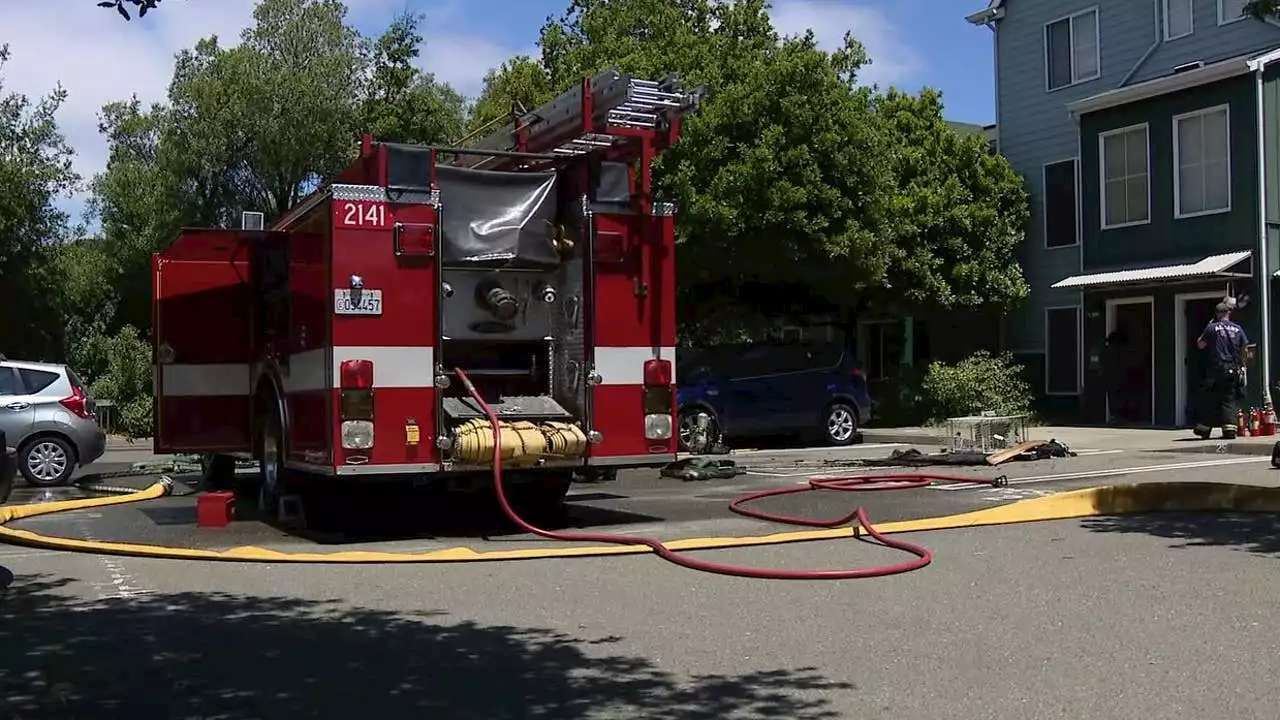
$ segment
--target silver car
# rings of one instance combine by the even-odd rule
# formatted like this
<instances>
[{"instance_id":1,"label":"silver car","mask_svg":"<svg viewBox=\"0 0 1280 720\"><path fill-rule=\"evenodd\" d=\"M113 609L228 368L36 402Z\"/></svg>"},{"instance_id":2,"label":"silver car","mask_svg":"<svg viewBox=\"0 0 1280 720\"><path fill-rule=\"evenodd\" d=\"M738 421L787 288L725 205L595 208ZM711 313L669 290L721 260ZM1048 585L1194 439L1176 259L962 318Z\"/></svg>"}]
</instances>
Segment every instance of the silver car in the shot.
<instances>
[{"instance_id":1,"label":"silver car","mask_svg":"<svg viewBox=\"0 0 1280 720\"><path fill-rule=\"evenodd\" d=\"M17 469L32 486L53 486L67 483L76 468L94 462L105 452L106 434L97 422L95 402L82 380L66 365L5 360L0 355L0 428L7 437L7 444L17 449Z\"/></svg>"}]
</instances>

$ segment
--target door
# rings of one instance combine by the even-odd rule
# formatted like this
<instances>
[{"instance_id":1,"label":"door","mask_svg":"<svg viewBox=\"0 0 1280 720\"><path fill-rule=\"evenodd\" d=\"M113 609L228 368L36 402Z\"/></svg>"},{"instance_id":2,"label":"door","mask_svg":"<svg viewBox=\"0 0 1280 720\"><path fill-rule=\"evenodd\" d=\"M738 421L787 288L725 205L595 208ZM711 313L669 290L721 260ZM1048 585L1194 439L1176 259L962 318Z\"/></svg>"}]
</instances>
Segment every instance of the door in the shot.
<instances>
[{"instance_id":1,"label":"door","mask_svg":"<svg viewBox=\"0 0 1280 720\"><path fill-rule=\"evenodd\" d=\"M248 244L257 241L264 233L228 230L184 229L171 246L153 257L153 339L156 365L155 448L157 453L248 452L250 433L251 332L254 296L249 280Z\"/></svg>"},{"instance_id":2,"label":"door","mask_svg":"<svg viewBox=\"0 0 1280 720\"><path fill-rule=\"evenodd\" d=\"M1184 424L1188 425L1194 422L1197 416L1196 412L1200 399L1202 385L1208 369L1206 352L1196 347L1196 342L1204 328L1213 319L1215 306L1222 300L1220 294L1210 297L1185 299L1182 306L1182 319L1183 337L1179 338L1183 365L1182 419Z\"/></svg>"},{"instance_id":3,"label":"door","mask_svg":"<svg viewBox=\"0 0 1280 720\"><path fill-rule=\"evenodd\" d=\"M1132 301L1121 301L1110 305L1108 318L1107 363L1104 372L1110 375L1108 402L1110 421L1122 424L1139 425L1154 425L1154 390L1152 304L1148 299Z\"/></svg>"},{"instance_id":4,"label":"door","mask_svg":"<svg viewBox=\"0 0 1280 720\"><path fill-rule=\"evenodd\" d=\"M8 367L0 367L0 430L6 435L6 442L9 447L16 447L20 440L28 431L34 420L34 409L14 370ZM0 447L0 452L4 452L4 447Z\"/></svg>"}]
</instances>

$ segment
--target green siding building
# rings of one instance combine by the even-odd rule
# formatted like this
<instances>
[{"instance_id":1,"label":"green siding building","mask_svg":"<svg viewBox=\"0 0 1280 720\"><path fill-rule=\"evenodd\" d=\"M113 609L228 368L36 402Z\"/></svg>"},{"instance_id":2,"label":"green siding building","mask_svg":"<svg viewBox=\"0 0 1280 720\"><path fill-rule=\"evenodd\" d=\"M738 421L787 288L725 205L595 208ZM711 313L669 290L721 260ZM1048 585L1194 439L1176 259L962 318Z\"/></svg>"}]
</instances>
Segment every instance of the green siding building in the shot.
<instances>
[{"instance_id":1,"label":"green siding building","mask_svg":"<svg viewBox=\"0 0 1280 720\"><path fill-rule=\"evenodd\" d=\"M1224 297L1237 297L1244 307L1235 314L1258 349L1249 371L1248 407L1261 404L1264 381L1277 374L1272 339L1275 319L1270 307L1280 266L1280 64L1280 50L1191 65L1170 75L1105 92L1067 105L1079 126L1080 271L1052 284L1055 289L1080 291L1080 304L1074 308L1062 308L1061 333L1078 321L1080 357L1075 360L1048 353L1049 372L1078 373L1081 389L1074 410L1085 422L1141 426L1188 426L1191 422L1204 360L1193 343ZM1054 333L1052 308L1045 329Z\"/></svg>"}]
</instances>

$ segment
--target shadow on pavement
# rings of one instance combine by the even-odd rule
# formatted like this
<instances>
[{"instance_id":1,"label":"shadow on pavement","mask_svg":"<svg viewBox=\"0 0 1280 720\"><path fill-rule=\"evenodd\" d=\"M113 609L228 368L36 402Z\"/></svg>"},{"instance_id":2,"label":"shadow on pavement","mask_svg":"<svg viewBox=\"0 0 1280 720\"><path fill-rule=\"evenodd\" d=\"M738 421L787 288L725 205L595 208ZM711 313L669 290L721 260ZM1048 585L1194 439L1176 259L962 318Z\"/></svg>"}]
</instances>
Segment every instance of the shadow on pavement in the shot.
<instances>
[{"instance_id":1,"label":"shadow on pavement","mask_svg":"<svg viewBox=\"0 0 1280 720\"><path fill-rule=\"evenodd\" d=\"M95 601L68 596L70 579L20 575L0 596L0 717L18 720L105 717L156 718L310 718L329 717L485 719L530 718L657 718L687 720L746 718L825 719L839 716L820 695L852 686L829 681L807 668L681 679L659 668L647 658L610 654L606 647L622 638L579 639L554 630L448 622L444 611L398 613L295 598L186 593Z\"/></svg>"},{"instance_id":2,"label":"shadow on pavement","mask_svg":"<svg viewBox=\"0 0 1280 720\"><path fill-rule=\"evenodd\" d=\"M1262 513L1252 514L1203 514L1162 513L1092 518L1082 521L1082 527L1097 532L1126 533L1139 533L1181 541L1175 547L1206 547L1215 546L1230 547L1260 554L1280 554L1280 516Z\"/></svg>"}]
</instances>

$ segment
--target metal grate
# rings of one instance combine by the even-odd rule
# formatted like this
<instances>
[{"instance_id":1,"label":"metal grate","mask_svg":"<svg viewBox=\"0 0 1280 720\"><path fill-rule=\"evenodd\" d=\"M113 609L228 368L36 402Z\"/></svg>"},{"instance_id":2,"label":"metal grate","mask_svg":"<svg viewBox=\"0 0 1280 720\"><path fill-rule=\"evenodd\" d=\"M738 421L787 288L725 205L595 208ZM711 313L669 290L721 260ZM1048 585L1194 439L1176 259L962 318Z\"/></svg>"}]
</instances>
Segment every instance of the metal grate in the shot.
<instances>
[{"instance_id":1,"label":"metal grate","mask_svg":"<svg viewBox=\"0 0 1280 720\"><path fill-rule=\"evenodd\" d=\"M972 452L991 453L1014 446L1027 440L1027 415L999 416L985 415L948 418L946 425L946 441L944 445L951 452Z\"/></svg>"}]
</instances>

